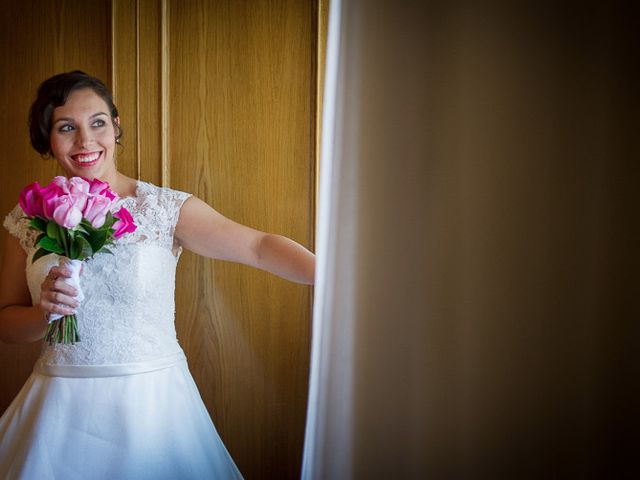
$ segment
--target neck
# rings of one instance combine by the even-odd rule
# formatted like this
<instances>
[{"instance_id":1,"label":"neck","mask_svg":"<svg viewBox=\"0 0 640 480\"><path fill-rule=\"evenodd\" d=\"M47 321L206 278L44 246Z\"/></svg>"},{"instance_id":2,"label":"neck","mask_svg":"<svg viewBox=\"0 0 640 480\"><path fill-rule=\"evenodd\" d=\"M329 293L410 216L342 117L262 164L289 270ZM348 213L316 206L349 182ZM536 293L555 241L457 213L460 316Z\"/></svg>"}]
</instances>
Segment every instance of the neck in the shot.
<instances>
[{"instance_id":1,"label":"neck","mask_svg":"<svg viewBox=\"0 0 640 480\"><path fill-rule=\"evenodd\" d=\"M117 193L121 198L129 196L135 196L136 188L136 180L127 176L117 171L113 178L106 180L109 184L111 189Z\"/></svg>"}]
</instances>

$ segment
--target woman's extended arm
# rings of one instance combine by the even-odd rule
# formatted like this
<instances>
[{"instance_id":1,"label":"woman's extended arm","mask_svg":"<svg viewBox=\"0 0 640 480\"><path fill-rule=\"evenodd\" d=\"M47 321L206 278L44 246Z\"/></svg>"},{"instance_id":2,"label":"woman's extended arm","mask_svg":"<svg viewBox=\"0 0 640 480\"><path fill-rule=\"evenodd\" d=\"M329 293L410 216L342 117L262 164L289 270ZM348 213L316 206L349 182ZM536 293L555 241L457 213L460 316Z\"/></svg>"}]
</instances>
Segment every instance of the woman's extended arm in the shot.
<instances>
[{"instance_id":1,"label":"woman's extended arm","mask_svg":"<svg viewBox=\"0 0 640 480\"><path fill-rule=\"evenodd\" d=\"M315 273L315 256L301 245L283 236L265 233L234 222L220 214L204 202L195 197L190 197L182 207L175 235L182 246L195 253L212 258L237 262L265 270L289 280L300 283L313 284Z\"/></svg>"},{"instance_id":2,"label":"woman's extended arm","mask_svg":"<svg viewBox=\"0 0 640 480\"><path fill-rule=\"evenodd\" d=\"M33 306L27 283L25 270L26 254L14 237L7 235L3 255L2 268L0 272L0 341L7 343L22 343L38 341L44 337L48 323L44 315L52 312L64 314L72 313L71 305L78 305L73 296L76 290L64 283L62 277L70 277L70 272L61 266L52 268L43 286L39 305Z\"/></svg>"}]
</instances>

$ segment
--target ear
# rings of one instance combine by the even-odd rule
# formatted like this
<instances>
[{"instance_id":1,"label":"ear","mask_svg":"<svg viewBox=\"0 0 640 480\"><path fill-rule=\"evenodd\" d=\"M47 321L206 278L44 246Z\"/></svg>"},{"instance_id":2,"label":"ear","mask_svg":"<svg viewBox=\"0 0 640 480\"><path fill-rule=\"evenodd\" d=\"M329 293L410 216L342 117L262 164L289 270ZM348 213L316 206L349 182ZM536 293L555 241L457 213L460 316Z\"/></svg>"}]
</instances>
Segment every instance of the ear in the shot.
<instances>
[{"instance_id":1,"label":"ear","mask_svg":"<svg viewBox=\"0 0 640 480\"><path fill-rule=\"evenodd\" d=\"M119 139L122 135L122 131L120 127L120 121L119 117L114 117L113 120L114 129L115 131L116 143L119 143Z\"/></svg>"}]
</instances>

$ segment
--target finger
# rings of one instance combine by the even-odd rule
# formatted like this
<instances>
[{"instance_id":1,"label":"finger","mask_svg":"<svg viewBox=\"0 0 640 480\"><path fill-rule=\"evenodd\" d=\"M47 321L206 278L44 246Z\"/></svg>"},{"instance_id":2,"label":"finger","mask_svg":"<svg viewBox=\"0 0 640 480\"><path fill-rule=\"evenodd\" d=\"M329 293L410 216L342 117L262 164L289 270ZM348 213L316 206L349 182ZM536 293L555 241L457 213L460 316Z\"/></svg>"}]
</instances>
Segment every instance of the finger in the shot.
<instances>
[{"instance_id":1,"label":"finger","mask_svg":"<svg viewBox=\"0 0 640 480\"><path fill-rule=\"evenodd\" d=\"M74 308L78 308L79 302L73 297L60 292L50 292L46 297L48 301L52 304L60 305L65 307Z\"/></svg>"},{"instance_id":2,"label":"finger","mask_svg":"<svg viewBox=\"0 0 640 480\"><path fill-rule=\"evenodd\" d=\"M71 272L68 268L64 267L59 267L55 266L50 269L48 276L49 278L53 278L54 280L60 277L64 277L69 278L72 276Z\"/></svg>"},{"instance_id":3,"label":"finger","mask_svg":"<svg viewBox=\"0 0 640 480\"><path fill-rule=\"evenodd\" d=\"M41 285L41 292L43 292L43 293L52 289L55 282L55 280L47 275Z\"/></svg>"},{"instance_id":4,"label":"finger","mask_svg":"<svg viewBox=\"0 0 640 480\"><path fill-rule=\"evenodd\" d=\"M72 262L72 260L67 257L63 256L59 257L59 265L60 267L64 267L71 264Z\"/></svg>"},{"instance_id":5,"label":"finger","mask_svg":"<svg viewBox=\"0 0 640 480\"><path fill-rule=\"evenodd\" d=\"M49 318L50 314L55 313L63 315L72 315L77 313L76 309L68 306L47 302L44 303L46 304L42 307L45 312L47 312L47 318Z\"/></svg>"},{"instance_id":6,"label":"finger","mask_svg":"<svg viewBox=\"0 0 640 480\"><path fill-rule=\"evenodd\" d=\"M68 283L62 279L58 279L53 282L48 290L55 292L60 292L69 296L74 296L74 297L78 295L78 289Z\"/></svg>"},{"instance_id":7,"label":"finger","mask_svg":"<svg viewBox=\"0 0 640 480\"><path fill-rule=\"evenodd\" d=\"M45 314L46 318L49 318L51 314L55 313L63 315L71 315L77 313L76 308L66 305L57 303L46 298L41 298L38 306L42 309Z\"/></svg>"}]
</instances>

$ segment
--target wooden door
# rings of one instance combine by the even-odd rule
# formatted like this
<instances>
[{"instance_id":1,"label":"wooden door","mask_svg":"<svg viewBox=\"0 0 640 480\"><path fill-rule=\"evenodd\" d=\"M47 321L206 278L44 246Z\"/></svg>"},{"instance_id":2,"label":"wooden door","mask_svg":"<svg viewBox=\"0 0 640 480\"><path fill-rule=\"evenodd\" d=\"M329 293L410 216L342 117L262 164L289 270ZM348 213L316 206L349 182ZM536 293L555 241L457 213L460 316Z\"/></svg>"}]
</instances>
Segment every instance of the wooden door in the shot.
<instances>
[{"instance_id":1,"label":"wooden door","mask_svg":"<svg viewBox=\"0 0 640 480\"><path fill-rule=\"evenodd\" d=\"M118 168L128 175L195 194L232 219L259 229L289 236L309 248L313 248L316 142L318 10L316 1L183 1L23 2L3 2L2 94L10 114L2 118L5 144L13 144L0 161L3 183L12 185L1 192L2 211L7 213L16 201L19 188L35 179L46 181L58 172L53 161L43 161L30 150L24 118L39 82L53 73L79 68L104 79L112 86L124 129L123 148L118 150ZM247 267L202 259L185 251L178 267L176 298L178 336L202 396L227 447L246 478L297 478L300 467L306 407L312 290ZM36 345L1 346L0 351L0 409L4 410L27 377L39 350Z\"/></svg>"}]
</instances>

